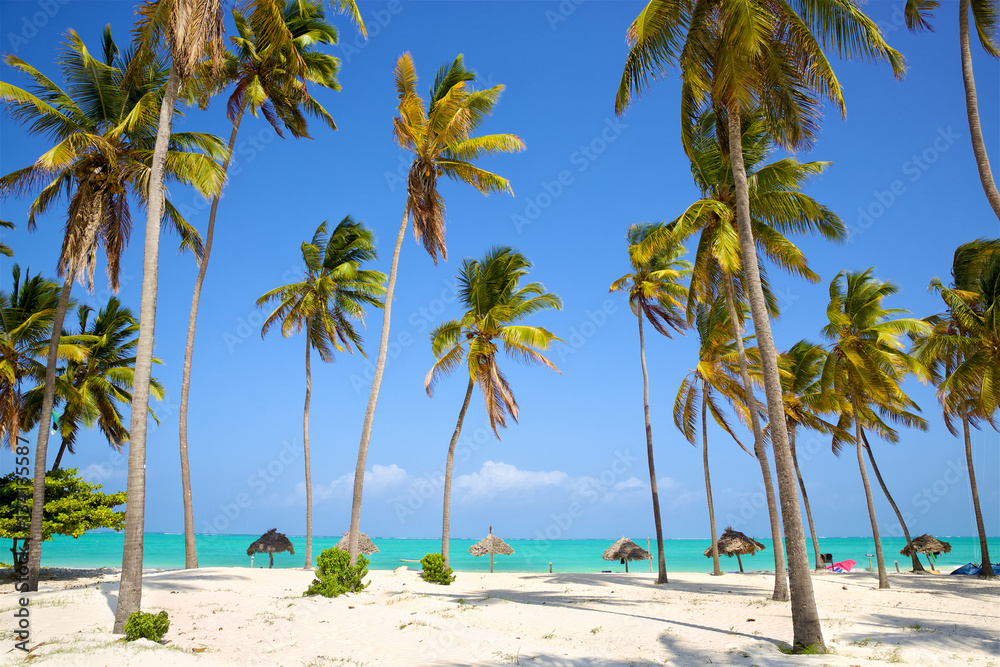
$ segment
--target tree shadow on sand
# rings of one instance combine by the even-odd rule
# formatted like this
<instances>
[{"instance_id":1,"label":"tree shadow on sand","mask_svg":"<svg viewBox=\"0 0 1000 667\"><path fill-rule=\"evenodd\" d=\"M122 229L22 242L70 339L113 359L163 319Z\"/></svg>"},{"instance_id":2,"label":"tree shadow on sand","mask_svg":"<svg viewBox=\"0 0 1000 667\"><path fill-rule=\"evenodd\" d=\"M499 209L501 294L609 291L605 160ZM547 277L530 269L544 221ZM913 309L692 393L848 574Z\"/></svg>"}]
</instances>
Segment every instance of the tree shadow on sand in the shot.
<instances>
[{"instance_id":1,"label":"tree shadow on sand","mask_svg":"<svg viewBox=\"0 0 1000 667\"><path fill-rule=\"evenodd\" d=\"M201 582L244 582L249 581L250 577L232 572L232 568L225 571L215 568L211 568L203 570L168 570L143 572L142 586L144 594L153 592L174 591L179 593L200 591L210 594L210 590L205 590L205 586L197 585ZM120 580L98 583L98 590L105 600L113 614L117 610L118 594Z\"/></svg>"},{"instance_id":2,"label":"tree shadow on sand","mask_svg":"<svg viewBox=\"0 0 1000 667\"><path fill-rule=\"evenodd\" d=\"M857 642L866 640L891 645L901 643L901 639L905 640L905 647L909 649L934 649L942 651L973 651L995 656L1000 652L1000 638L997 634L995 620L986 613L978 614L978 622L965 622L957 623L952 619L926 616L917 621L911 616L900 616L884 613L873 613L868 615L869 620L859 620L856 625L863 623L872 627L853 628L848 632L841 632L839 637L841 641ZM900 634L901 629L906 631L905 635Z\"/></svg>"}]
</instances>

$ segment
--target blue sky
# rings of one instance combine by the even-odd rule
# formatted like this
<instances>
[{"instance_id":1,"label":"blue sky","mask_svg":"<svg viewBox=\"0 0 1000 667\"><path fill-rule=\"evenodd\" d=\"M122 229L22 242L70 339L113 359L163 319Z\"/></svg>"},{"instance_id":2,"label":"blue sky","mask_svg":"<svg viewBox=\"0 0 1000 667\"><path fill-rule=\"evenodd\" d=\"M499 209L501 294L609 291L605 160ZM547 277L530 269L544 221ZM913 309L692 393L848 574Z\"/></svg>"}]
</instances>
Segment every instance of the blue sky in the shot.
<instances>
[{"instance_id":1,"label":"blue sky","mask_svg":"<svg viewBox=\"0 0 1000 667\"><path fill-rule=\"evenodd\" d=\"M342 15L332 19L341 32L341 92L314 92L338 122L337 133L313 123L313 140L280 140L261 118L244 121L220 214L198 325L189 421L196 530L256 534L272 526L291 534L304 533L302 422L304 339L261 338L257 297L301 272L300 245L324 219L334 224L349 213L374 229L383 255L375 265L386 272L404 201L405 156L392 142L393 64L403 51L412 52L425 91L438 67L461 53L485 83L508 86L484 132L518 133L528 146L524 153L490 159L485 166L510 179L516 196L483 196L468 187L445 182L449 261L435 265L410 237L403 247L386 371L369 454L361 529L379 537L440 535L440 473L466 383L457 376L443 381L429 400L421 383L433 360L426 334L437 322L455 317L454 275L461 260L499 244L514 246L534 262L532 277L563 298L564 309L535 319L567 342L551 351L561 373L504 362L521 408L520 422L493 438L478 394L472 402L456 459L451 531L455 537L481 535L488 525L508 537L606 537L653 534L643 427L636 324L621 295L608 295L608 285L628 269L624 233L633 222L672 219L698 196L678 139L678 81L661 80L619 120L612 103L626 53L624 31L643 3L570 0L558 2L451 2L396 0L359 3L371 34L365 42ZM935 275L947 280L953 250L962 242L1000 232L979 183L969 140L960 70L955 3L943 3L932 33L913 37L902 26L900 2L881 0L865 5L910 65L905 81L896 82L888 67L834 60L848 102L846 122L831 108L810 158L835 163L807 192L839 213L853 233L845 245L795 238L824 282L816 285L771 271L783 313L772 329L782 350L803 337L821 342L829 282L838 271L869 268L901 288L889 304L924 316L942 309L926 286ZM974 535L975 528L961 442L946 432L932 388L911 380L906 386L930 423L929 431L902 430L899 445L872 441L880 466L913 534ZM330 365L314 362L311 440L315 535L334 535L348 528L353 473L382 314L371 312L365 333L370 359L342 354ZM191 257L175 253L176 237L162 238L155 375L166 385L166 400L154 406L162 425L149 433L147 469L147 529L182 531L177 424L185 335L196 266ZM653 429L665 534L671 538L708 535L700 450L687 443L672 425L671 408L678 385L695 362L696 340L647 336ZM124 43L134 10L131 2L20 2L0 1L1 46L53 75L60 36L72 26L94 50L106 21ZM868 536L870 528L854 453L833 457L827 438L802 433L798 448L820 535ZM717 522L760 536L769 535L759 466L714 426L709 431ZM50 214L29 234L24 225L28 201L0 202L0 217L19 224L6 238L20 264L54 275L64 217ZM1000 534L1000 436L991 430L972 433L980 493L990 535ZM1000 162L1000 68L973 45L980 113L990 156ZM125 487L126 461L94 433L85 433L69 463L113 491ZM0 116L0 171L7 173L32 162L48 146ZM143 216L135 212L137 228L123 262L121 299L138 312ZM207 113L191 109L177 127L229 135L220 99ZM175 187L170 195L200 230L207 224L207 204L193 193ZM899 534L890 508L876 487L875 506L885 534ZM75 287L77 301L99 306L110 294L101 283L93 296ZM9 290L11 260L0 257L0 279ZM3 65L2 81L24 83Z\"/></svg>"}]
</instances>

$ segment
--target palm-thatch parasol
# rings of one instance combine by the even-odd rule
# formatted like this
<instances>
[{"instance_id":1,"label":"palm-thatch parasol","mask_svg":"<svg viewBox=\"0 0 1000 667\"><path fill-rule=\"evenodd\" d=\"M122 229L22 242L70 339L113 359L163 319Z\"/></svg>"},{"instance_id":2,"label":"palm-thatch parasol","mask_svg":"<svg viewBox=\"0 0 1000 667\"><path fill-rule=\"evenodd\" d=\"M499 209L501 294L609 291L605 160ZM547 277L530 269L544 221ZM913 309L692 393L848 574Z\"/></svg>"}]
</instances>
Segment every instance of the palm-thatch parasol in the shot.
<instances>
[{"instance_id":1,"label":"palm-thatch parasol","mask_svg":"<svg viewBox=\"0 0 1000 667\"><path fill-rule=\"evenodd\" d=\"M722 535L717 541L717 545L718 553L726 555L731 558L734 554L736 556L740 567L740 572L744 572L741 560L741 555L752 555L767 548L763 544L730 527L727 527ZM712 553L712 549L710 545L703 553L707 557L711 557Z\"/></svg>"},{"instance_id":2,"label":"palm-thatch parasol","mask_svg":"<svg viewBox=\"0 0 1000 667\"><path fill-rule=\"evenodd\" d=\"M651 559L651 554L632 541L623 536L603 553L603 559L611 561L618 560L625 565L625 571L628 572L628 561L643 560Z\"/></svg>"},{"instance_id":3,"label":"palm-thatch parasol","mask_svg":"<svg viewBox=\"0 0 1000 667\"><path fill-rule=\"evenodd\" d=\"M290 540L283 534L278 532L273 527L247 548L247 555L251 557L251 568L253 563L253 555L256 553L268 553L270 558L270 563L269 567L273 567L273 554L280 552L287 551L294 555L294 548Z\"/></svg>"},{"instance_id":4,"label":"palm-thatch parasol","mask_svg":"<svg viewBox=\"0 0 1000 667\"><path fill-rule=\"evenodd\" d=\"M939 540L927 534L913 538L910 544L899 551L904 556L911 557L913 552L928 554L928 562L932 570L934 569L930 559L930 555L937 556L942 553L949 553L953 549L949 543ZM911 544L913 549L911 551Z\"/></svg>"},{"instance_id":5,"label":"palm-thatch parasol","mask_svg":"<svg viewBox=\"0 0 1000 667\"><path fill-rule=\"evenodd\" d=\"M488 536L469 548L469 553L477 557L490 553L490 572L493 573L493 564L494 554L509 555L514 553L514 549L501 539L492 534L492 526L490 526Z\"/></svg>"},{"instance_id":6,"label":"palm-thatch parasol","mask_svg":"<svg viewBox=\"0 0 1000 667\"><path fill-rule=\"evenodd\" d=\"M358 546L360 554L369 555L380 552L379 548L375 545L365 533L360 533ZM349 533L344 533L340 541L336 544L335 548L344 551L348 551L349 547Z\"/></svg>"}]
</instances>

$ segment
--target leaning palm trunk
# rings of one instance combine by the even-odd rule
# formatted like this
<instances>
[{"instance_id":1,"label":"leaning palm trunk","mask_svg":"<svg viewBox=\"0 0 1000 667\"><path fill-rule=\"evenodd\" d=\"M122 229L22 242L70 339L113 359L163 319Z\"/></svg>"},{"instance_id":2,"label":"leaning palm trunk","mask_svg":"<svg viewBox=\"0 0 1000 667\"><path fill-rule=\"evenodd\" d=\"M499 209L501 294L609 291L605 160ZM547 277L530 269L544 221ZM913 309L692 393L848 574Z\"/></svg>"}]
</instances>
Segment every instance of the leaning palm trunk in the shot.
<instances>
[{"instance_id":1,"label":"leaning palm trunk","mask_svg":"<svg viewBox=\"0 0 1000 667\"><path fill-rule=\"evenodd\" d=\"M62 442L56 458L50 471L50 472L59 469L61 465L61 461L64 454L68 447L68 441L64 438Z\"/></svg>"},{"instance_id":2,"label":"leaning palm trunk","mask_svg":"<svg viewBox=\"0 0 1000 667\"><path fill-rule=\"evenodd\" d=\"M702 423L703 445L703 462L710 526L711 546L713 562L713 575L718 576L722 575L719 560L717 537L714 515L714 510L710 480L708 449L707 418L708 389L707 382L703 381L702 392Z\"/></svg>"},{"instance_id":3,"label":"leaning palm trunk","mask_svg":"<svg viewBox=\"0 0 1000 667\"><path fill-rule=\"evenodd\" d=\"M996 215L1000 220L1000 196L993 178L979 119L977 96L973 71L969 31L969 12L970 0L960 0L959 5L960 42L962 71L968 119L973 149L982 185L988 200Z\"/></svg>"},{"instance_id":4,"label":"leaning palm trunk","mask_svg":"<svg viewBox=\"0 0 1000 667\"><path fill-rule=\"evenodd\" d=\"M397 275L399 257L409 220L409 209L404 207L404 213L395 244L385 296L383 320L379 352L365 417L359 449L355 475L349 541L350 562L353 566L357 561L360 530L360 518L366 460L374 417L387 356L391 308Z\"/></svg>"},{"instance_id":5,"label":"leaning palm trunk","mask_svg":"<svg viewBox=\"0 0 1000 667\"><path fill-rule=\"evenodd\" d=\"M962 417L966 456L975 515L980 542L981 556L981 569L979 577L984 578L992 578L996 576L993 572L992 563L989 556L987 538L979 500L978 492L974 469L968 416L963 408Z\"/></svg>"},{"instance_id":6,"label":"leaning palm trunk","mask_svg":"<svg viewBox=\"0 0 1000 667\"><path fill-rule=\"evenodd\" d=\"M913 547L909 532L902 515L890 493L881 475L866 436L862 427L861 431L864 447L877 479L887 499L895 513L898 520L903 531L907 546L911 552L912 569L914 573L927 573L918 559L916 551Z\"/></svg>"},{"instance_id":7,"label":"leaning palm trunk","mask_svg":"<svg viewBox=\"0 0 1000 667\"><path fill-rule=\"evenodd\" d=\"M38 440L35 452L32 506L28 548L28 591L37 591L40 571L41 549L43 538L43 517L45 478L47 463L47 449L55 391L56 369L58 350L62 327L69 301L75 272L75 268L72 261L65 272L64 284L61 292L52 326L52 333L48 351L41 417L38 423ZM11 434L12 443L18 434Z\"/></svg>"},{"instance_id":8,"label":"leaning palm trunk","mask_svg":"<svg viewBox=\"0 0 1000 667\"><path fill-rule=\"evenodd\" d=\"M305 479L306 507L306 540L305 563L304 569L308 570L312 569L312 508L311 475L309 443L309 415L311 392L310 340L306 335L306 355L305 359L306 381L306 386L303 423ZM307 324L307 332L311 330L311 320Z\"/></svg>"},{"instance_id":9,"label":"leaning palm trunk","mask_svg":"<svg viewBox=\"0 0 1000 667\"><path fill-rule=\"evenodd\" d=\"M730 274L724 272L724 286L726 304L729 314L735 342L737 346L739 365L754 438L754 451L762 473L769 516L769 521L772 535L773 555L775 566L775 579L772 599L779 601L788 601L789 596L780 520L767 453L759 421L757 404L749 378L746 356L742 338L743 332L737 314L734 301L732 279Z\"/></svg>"},{"instance_id":10,"label":"leaning palm trunk","mask_svg":"<svg viewBox=\"0 0 1000 667\"><path fill-rule=\"evenodd\" d=\"M204 245L204 249L195 283L189 319L181 388L179 426L179 444L181 463L185 540L185 569L198 568L188 453L187 420L191 373L197 318L201 292L213 243L216 214L222 193L220 188L220 192L213 197ZM235 121L228 146L228 151L222 167L223 179L225 179L243 112L242 108Z\"/></svg>"},{"instance_id":11,"label":"leaning palm trunk","mask_svg":"<svg viewBox=\"0 0 1000 667\"><path fill-rule=\"evenodd\" d=\"M866 500L874 539L880 589L888 589L889 587L878 525L869 481L864 462L862 451L863 446L862 429L858 416L856 392L853 381L849 378L852 412L855 417L857 458L865 492Z\"/></svg>"},{"instance_id":12,"label":"leaning palm trunk","mask_svg":"<svg viewBox=\"0 0 1000 667\"><path fill-rule=\"evenodd\" d=\"M793 648L798 651L826 651L815 600L801 518L796 483L784 418L784 405L775 349L761 283L754 240L750 226L749 191L741 144L742 136L739 106L729 109L728 121L731 161L736 189L737 221L744 275L748 288L748 297L761 359L780 499L789 572L789 584L793 629Z\"/></svg>"},{"instance_id":13,"label":"leaning palm trunk","mask_svg":"<svg viewBox=\"0 0 1000 667\"><path fill-rule=\"evenodd\" d=\"M803 478L798 465L795 445L796 431L794 425L787 425L789 440L789 444L793 463L807 517L814 550L815 562L815 570L824 572L825 568L820 551L818 539Z\"/></svg>"},{"instance_id":14,"label":"leaning palm trunk","mask_svg":"<svg viewBox=\"0 0 1000 667\"><path fill-rule=\"evenodd\" d=\"M158 254L161 218L163 211L165 166L175 104L177 100L180 78L176 65L172 64L161 108L150 173L145 236L139 330L136 349L130 424L130 437L126 494L128 498L124 529L123 563L113 633L122 634L129 615L140 609L142 585L147 417L154 336L157 293Z\"/></svg>"},{"instance_id":15,"label":"leaning palm trunk","mask_svg":"<svg viewBox=\"0 0 1000 667\"><path fill-rule=\"evenodd\" d=\"M446 462L444 485L443 521L442 536L442 553L445 569L449 563L450 510L451 486L454 454L473 391L474 381L470 379L464 401L458 417L457 424L450 442Z\"/></svg>"},{"instance_id":16,"label":"leaning palm trunk","mask_svg":"<svg viewBox=\"0 0 1000 667\"><path fill-rule=\"evenodd\" d=\"M661 518L654 462L652 434L649 405L649 395L648 376L644 348L643 321L642 310L638 310L638 323L641 363L643 379L643 402L648 461L653 508L654 521L657 540L658 574L656 584L668 583L665 563L665 558Z\"/></svg>"}]
</instances>

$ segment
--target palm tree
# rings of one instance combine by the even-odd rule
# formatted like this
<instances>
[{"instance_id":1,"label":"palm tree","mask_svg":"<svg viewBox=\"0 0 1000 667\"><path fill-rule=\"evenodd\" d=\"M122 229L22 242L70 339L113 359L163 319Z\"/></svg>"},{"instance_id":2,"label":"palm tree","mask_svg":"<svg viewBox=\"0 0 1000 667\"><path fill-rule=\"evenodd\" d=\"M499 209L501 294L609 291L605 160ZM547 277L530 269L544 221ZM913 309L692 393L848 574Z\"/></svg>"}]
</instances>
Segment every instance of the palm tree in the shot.
<instances>
[{"instance_id":1,"label":"palm tree","mask_svg":"<svg viewBox=\"0 0 1000 667\"><path fill-rule=\"evenodd\" d=\"M497 247L490 250L482 260L465 259L458 275L458 298L465 311L461 319L445 322L431 331L430 338L436 361L424 379L428 396L432 396L433 387L440 378L451 373L464 361L468 364L469 381L463 404L449 446L445 467L442 553L446 568L449 560L450 500L454 454L474 386L478 386L484 398L488 417L494 433L499 440L498 427L506 428L507 415L517 421L519 409L511 388L497 362L499 340L508 355L527 364L545 366L559 372L554 364L541 354L557 338L545 328L518 324L528 316L547 309L561 309L561 300L557 295L546 292L540 283L519 284L532 265L524 256L508 247Z\"/></svg>"},{"instance_id":2,"label":"palm tree","mask_svg":"<svg viewBox=\"0 0 1000 667\"><path fill-rule=\"evenodd\" d=\"M608 291L628 291L630 308L637 318L638 324L640 358L643 378L643 406L648 460L655 526L657 539L658 573L657 583L667 583L662 527L654 462L652 434L649 406L649 391L643 331L643 318L647 318L656 331L668 337L672 337L670 329L680 332L687 326L682 312L688 291L679 281L691 274L691 263L680 259L686 250L679 243L664 249L645 261L640 261L637 257L638 245L666 226L659 224L634 224L629 229L627 235L632 272L616 280Z\"/></svg>"},{"instance_id":3,"label":"palm tree","mask_svg":"<svg viewBox=\"0 0 1000 667\"><path fill-rule=\"evenodd\" d=\"M698 118L691 142L691 161L692 175L703 197L690 205L671 227L652 237L646 244L651 250L663 242L657 237L676 236L682 241L700 231L688 301L689 315L696 300L710 298L717 285L721 282L740 359L741 377L748 396L755 455L761 468L770 520L776 573L773 599L785 601L789 597L780 521L767 452L742 348L743 317L735 306L735 299L743 300L745 293L736 219L735 184L727 150L720 138L718 113L708 112ZM846 229L837 215L800 191L808 180L823 173L830 162L799 163L794 157L763 164L773 146L759 113L747 114L743 122L742 147L750 184L751 227L760 253L778 266L814 282L820 279L809 267L803 253L783 235L790 232L819 233L829 240L840 241L846 238ZM769 312L777 317L777 303L770 291L763 269L761 281Z\"/></svg>"},{"instance_id":4,"label":"palm tree","mask_svg":"<svg viewBox=\"0 0 1000 667\"><path fill-rule=\"evenodd\" d=\"M474 132L496 106L504 87L499 85L483 90L474 90L475 72L466 68L461 55L438 70L429 99L425 101L416 91L417 78L411 54L405 52L397 61L394 75L398 101L398 117L394 118L394 136L401 149L412 151L414 158L408 174L406 202L393 253L388 281L379 351L361 437L355 474L349 541L350 563L355 564L357 559L364 472L374 416L387 356L391 308L401 247L411 216L415 235L436 263L439 252L446 260L444 200L438 189L438 177L444 176L472 186L484 194L512 191L507 180L476 165L477 159L489 155L523 150L524 144L518 136L507 134L473 136Z\"/></svg>"},{"instance_id":5,"label":"palm tree","mask_svg":"<svg viewBox=\"0 0 1000 667\"><path fill-rule=\"evenodd\" d=\"M280 324L281 333L286 338L292 334L306 332L306 354L305 358L306 386L303 422L306 495L306 538L305 569L312 569L312 504L309 438L309 414L311 391L310 352L315 349L323 362L331 363L335 352L353 352L352 344L364 355L361 337L352 320L363 322L365 305L383 307L380 297L384 294L385 275L380 272L362 269L361 265L376 258L374 239L370 229L346 216L328 236L326 221L318 227L311 241L302 243L301 250L306 269L302 281L270 290L257 300L258 308L277 301L277 306L264 322L261 331L262 338L275 324Z\"/></svg>"},{"instance_id":6,"label":"palm tree","mask_svg":"<svg viewBox=\"0 0 1000 667\"><path fill-rule=\"evenodd\" d=\"M893 498L880 471L867 438L865 429L875 431L884 440L891 443L898 443L899 433L882 418L886 417L892 423L928 430L927 422L914 411L919 412L919 406L904 394L896 395L887 403L876 397L868 397L872 404L864 403L858 406L862 426L861 443L877 480L901 527L907 546L911 548L911 562L914 573L922 574L926 572L912 546L912 541L904 517ZM832 447L834 455L839 456L845 443L856 445L857 439L850 433L854 419L850 401L845 397L828 394L825 402L833 412L839 413L839 419L831 432L833 436Z\"/></svg>"},{"instance_id":7,"label":"palm tree","mask_svg":"<svg viewBox=\"0 0 1000 667\"><path fill-rule=\"evenodd\" d=\"M62 375L56 378L56 401L63 405L56 429L61 438L61 445L51 470L59 469L65 452L75 453L76 438L81 426L92 427L96 425L115 449L119 452L128 440L128 432L122 420L120 404L130 404L134 367L135 334L139 326L130 309L123 307L118 299L112 296L92 321L93 308L81 305L77 311L79 331L76 335L63 331L62 340L76 340L86 351L86 358L81 361L68 360ZM40 420L45 385L40 385L26 393L24 430L31 430ZM163 387L157 380L151 379L151 393L160 401L163 397ZM156 420L155 414L150 408L150 415Z\"/></svg>"},{"instance_id":8,"label":"palm tree","mask_svg":"<svg viewBox=\"0 0 1000 667\"><path fill-rule=\"evenodd\" d=\"M2 242L0 242L0 255L3 255L7 257L14 257L14 251L9 246ZM15 227L14 223L8 221L0 220L0 228L9 229L14 229Z\"/></svg>"},{"instance_id":9,"label":"palm tree","mask_svg":"<svg viewBox=\"0 0 1000 667\"><path fill-rule=\"evenodd\" d=\"M980 543L982 568L979 577L993 577L984 522L982 516L973 462L970 425L978 427L982 419L996 425L994 416L1000 403L1000 380L996 377L1000 359L1000 239L978 239L958 247L954 255L951 287L945 287L937 277L931 281L930 289L938 293L947 307L946 312L927 318L933 328L929 334L916 341L914 353L928 368L935 383L947 427L953 435L958 435L954 422L956 415L961 422L974 511Z\"/></svg>"},{"instance_id":10,"label":"palm tree","mask_svg":"<svg viewBox=\"0 0 1000 667\"><path fill-rule=\"evenodd\" d=\"M166 69L160 61L136 58L134 52L120 53L108 27L103 34L101 59L93 58L75 32L70 31L60 60L68 93L26 62L7 55L7 63L34 80L28 91L0 82L0 101L13 119L28 125L28 132L53 138L56 144L31 165L0 178L0 197L19 195L41 188L30 209L28 224L33 229L36 216L47 212L65 194L69 200L67 222L57 271L65 279L54 319L46 369L40 420L48 424L55 395L56 351L74 278L92 290L98 245L105 245L109 286L117 290L120 259L131 232L130 194L145 203L145 184L150 172L153 125L152 114L162 96ZM174 134L167 157L167 174L173 179L208 194L217 190L223 178L215 157L222 154L222 144L215 136L198 133ZM33 548L29 561L29 589L36 590L42 539L42 507L49 428L40 429L36 449L32 522ZM199 236L167 202L167 218L182 236L182 246L202 250Z\"/></svg>"},{"instance_id":11,"label":"palm tree","mask_svg":"<svg viewBox=\"0 0 1000 667\"><path fill-rule=\"evenodd\" d=\"M832 411L819 385L820 374L827 355L824 347L801 339L789 349L778 356L783 392L785 418L793 464L806 513L813 545L816 570L822 571L826 569L822 559L816 530L804 481L798 464L796 450L796 434L799 427L807 428L823 433L833 433L836 427L823 419L818 415Z\"/></svg>"},{"instance_id":12,"label":"palm tree","mask_svg":"<svg viewBox=\"0 0 1000 667\"><path fill-rule=\"evenodd\" d=\"M981 46L988 56L1000 59L1000 47L997 43L998 3L964 0L959 0L959 32L961 55L961 63L967 113L974 154L982 185L987 198L996 215L1000 219L1000 194L993 178L980 123L970 44L969 15L971 11ZM939 5L938 0L907 0L905 7L906 24L911 31L918 32L926 29L933 30L929 22L933 12Z\"/></svg>"},{"instance_id":13,"label":"palm tree","mask_svg":"<svg viewBox=\"0 0 1000 667\"><path fill-rule=\"evenodd\" d=\"M50 329L59 297L59 286L38 274L31 276L29 270L25 270L23 283L20 265L15 264L12 269L13 284L10 292L0 290L0 440L5 439L12 451L16 448L19 435L24 429L25 396L21 386L25 379L40 381L44 376L44 367L37 361L47 348L51 336ZM86 354L84 349L68 339L63 339L58 350L61 357L82 360Z\"/></svg>"},{"instance_id":14,"label":"palm tree","mask_svg":"<svg viewBox=\"0 0 1000 667\"><path fill-rule=\"evenodd\" d=\"M743 113L759 107L772 138L782 148L808 147L817 133L824 97L846 112L842 91L823 50L832 49L843 57L890 62L897 77L904 75L904 58L886 44L877 25L862 12L854 0L793 0L776 4L767 0L651 0L629 28L628 39L631 46L616 98L616 112L623 113L634 95L641 94L653 76L676 64L681 70L682 143L690 156L692 120L709 107L723 113L734 180L738 230L752 316L761 358L787 548L794 651L825 652L825 646L814 596L783 410L779 371L758 266L751 223L748 182L740 139Z\"/></svg>"},{"instance_id":15,"label":"palm tree","mask_svg":"<svg viewBox=\"0 0 1000 667\"><path fill-rule=\"evenodd\" d=\"M144 0L137 10L139 17L135 29L136 42L145 56L162 47L169 55L170 69L160 110L148 186L148 206L144 238L139 337L136 351L135 382L131 414L127 493L130 500L126 510L122 572L113 633L121 634L129 615L140 608L142 587L142 563L145 498L146 414L148 409L158 280L159 223L162 212L166 156L171 134L173 114L182 83L195 75L198 64L207 56L212 63L212 72L217 75L222 59L223 25L221 0ZM248 14L257 34L267 35L277 48L285 51L289 67L298 70L305 65L296 58L287 27L283 20L284 0L242 0L240 5ZM366 35L354 0L329 0L330 4L347 12Z\"/></svg>"},{"instance_id":16,"label":"palm tree","mask_svg":"<svg viewBox=\"0 0 1000 667\"><path fill-rule=\"evenodd\" d=\"M684 379L676 396L673 409L674 423L691 444L695 444L697 413L700 409L703 446L703 463L711 534L714 575L723 575L719 565L713 501L710 482L708 448L707 415L710 411L715 422L729 434L743 450L752 455L735 435L718 402L720 396L726 400L744 423L749 423L749 418L745 390L740 380L738 352L732 337L732 329L726 307L721 298L716 298L710 305L702 303L696 306L695 325L700 343L698 364ZM753 359L757 358L756 348L745 351Z\"/></svg>"},{"instance_id":17,"label":"palm tree","mask_svg":"<svg viewBox=\"0 0 1000 667\"><path fill-rule=\"evenodd\" d=\"M227 171L243 116L247 110L256 117L260 112L281 137L283 124L295 137L309 137L303 111L319 118L333 130L336 126L331 116L310 94L304 80L334 90L340 90L336 77L340 59L315 51L315 44L337 44L337 31L325 21L323 8L293 0L285 7L283 19L293 39L293 47L306 66L303 77L293 76L286 66L284 54L267 43L261 35L256 34L247 16L234 9L233 16L238 35L230 38L236 53L227 52L220 77L213 80L209 74L194 81L195 86L209 86L214 93L234 83L235 87L227 102L228 117L233 125L228 146L229 153L223 164L223 173ZM213 243L216 216L222 193L221 189L212 199L205 239L205 246L194 287L188 326L180 399L179 435L185 534L185 568L198 568L188 454L187 419L196 325L201 292ZM202 93L206 105L209 90Z\"/></svg>"},{"instance_id":18,"label":"palm tree","mask_svg":"<svg viewBox=\"0 0 1000 667\"><path fill-rule=\"evenodd\" d=\"M892 317L908 311L883 308L881 300L897 292L897 288L891 282L877 280L872 276L873 268L862 272L840 272L831 283L827 315L830 323L823 328L823 335L833 342L824 364L820 382L823 391L843 398L848 402L855 429L854 440L872 528L879 574L879 588L889 588L879 531L862 451L864 444L863 429L866 419L870 424L876 419L869 406L889 408L914 405L899 386L906 373L914 373L921 377L927 373L917 360L904 352L898 338L905 334L920 335L928 330L927 324L917 319Z\"/></svg>"}]
</instances>

